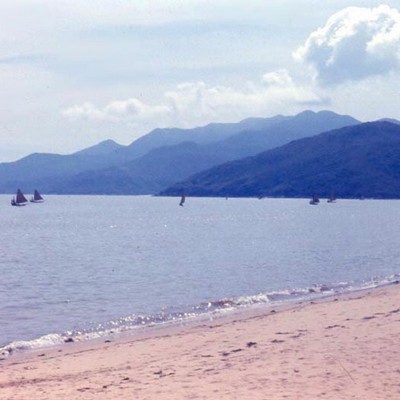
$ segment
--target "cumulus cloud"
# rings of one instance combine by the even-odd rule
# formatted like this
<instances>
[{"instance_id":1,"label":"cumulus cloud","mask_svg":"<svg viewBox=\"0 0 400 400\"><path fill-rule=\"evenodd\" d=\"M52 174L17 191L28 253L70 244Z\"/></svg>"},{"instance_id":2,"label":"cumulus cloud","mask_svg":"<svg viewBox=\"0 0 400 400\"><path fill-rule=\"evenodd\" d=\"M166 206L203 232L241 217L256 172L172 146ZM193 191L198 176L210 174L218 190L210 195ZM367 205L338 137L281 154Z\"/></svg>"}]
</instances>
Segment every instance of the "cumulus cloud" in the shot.
<instances>
[{"instance_id":1,"label":"cumulus cloud","mask_svg":"<svg viewBox=\"0 0 400 400\"><path fill-rule=\"evenodd\" d=\"M95 107L95 105L90 102L86 102L81 105L75 105L67 109L62 112L63 115L72 119L107 119L106 115L100 110Z\"/></svg>"},{"instance_id":2,"label":"cumulus cloud","mask_svg":"<svg viewBox=\"0 0 400 400\"><path fill-rule=\"evenodd\" d=\"M288 86L288 85L292 86L293 84L293 80L291 76L289 75L288 71L284 69L282 69L272 72L265 73L262 78L262 80L266 85L277 86Z\"/></svg>"},{"instance_id":3,"label":"cumulus cloud","mask_svg":"<svg viewBox=\"0 0 400 400\"><path fill-rule=\"evenodd\" d=\"M284 106L286 110L295 112L305 104L321 104L325 101L307 85L302 85L295 82L286 70L279 70L264 74L260 83L248 82L245 87L241 89L219 85L210 85L203 82L189 82L180 84L173 90L164 93L159 104L146 103L136 98L130 98L126 100L115 100L101 107L89 102L69 107L63 111L63 115L72 119L102 120L118 123L126 123L131 125L191 127L217 121L231 121L255 115L267 115L280 112Z\"/></svg>"},{"instance_id":4,"label":"cumulus cloud","mask_svg":"<svg viewBox=\"0 0 400 400\"><path fill-rule=\"evenodd\" d=\"M92 102L86 102L80 105L75 105L66 109L62 113L63 115L72 119L100 120L114 122L118 122L124 120L128 121L133 120L142 121L148 119L159 119L170 114L170 110L168 106L162 105L148 105L135 98L130 98L126 100L119 100L113 101L103 107L96 107Z\"/></svg>"},{"instance_id":5,"label":"cumulus cloud","mask_svg":"<svg viewBox=\"0 0 400 400\"><path fill-rule=\"evenodd\" d=\"M330 17L324 27L318 29L309 36L304 45L294 52L295 59L311 66L320 82L324 84L333 84L351 80L359 80L376 75L382 75L400 68L400 14L397 9L384 5L374 8L367 8L349 7L337 13Z\"/></svg>"}]
</instances>

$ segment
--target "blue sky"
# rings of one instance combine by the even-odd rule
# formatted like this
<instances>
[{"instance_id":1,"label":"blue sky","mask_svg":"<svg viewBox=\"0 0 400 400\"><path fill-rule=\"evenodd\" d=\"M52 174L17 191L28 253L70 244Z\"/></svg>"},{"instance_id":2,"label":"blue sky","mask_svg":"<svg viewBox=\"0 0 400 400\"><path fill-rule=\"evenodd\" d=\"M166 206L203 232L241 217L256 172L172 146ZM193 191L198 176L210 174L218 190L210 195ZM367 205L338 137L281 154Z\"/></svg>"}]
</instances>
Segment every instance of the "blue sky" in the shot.
<instances>
[{"instance_id":1,"label":"blue sky","mask_svg":"<svg viewBox=\"0 0 400 400\"><path fill-rule=\"evenodd\" d=\"M364 120L369 120L385 117L400 118L400 7L398 1L357 1L277 0L261 1L213 0L154 0L145 2L137 0L17 0L3 0L0 4L0 161L11 161L33 152L69 153L110 138L125 145L156 127L192 127L214 122L233 122L252 116L290 115L306 109L328 109Z\"/></svg>"}]
</instances>

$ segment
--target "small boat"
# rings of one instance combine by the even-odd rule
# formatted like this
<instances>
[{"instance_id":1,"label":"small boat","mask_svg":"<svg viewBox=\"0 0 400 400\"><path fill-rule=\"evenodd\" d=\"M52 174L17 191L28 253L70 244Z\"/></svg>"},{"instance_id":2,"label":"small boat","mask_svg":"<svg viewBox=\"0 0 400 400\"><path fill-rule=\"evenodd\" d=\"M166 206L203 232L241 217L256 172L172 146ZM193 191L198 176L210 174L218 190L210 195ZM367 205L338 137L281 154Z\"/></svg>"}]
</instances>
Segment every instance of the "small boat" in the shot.
<instances>
[{"instance_id":1,"label":"small boat","mask_svg":"<svg viewBox=\"0 0 400 400\"><path fill-rule=\"evenodd\" d=\"M331 194L327 201L329 203L334 203L336 202L336 198L332 192Z\"/></svg>"},{"instance_id":2,"label":"small boat","mask_svg":"<svg viewBox=\"0 0 400 400\"><path fill-rule=\"evenodd\" d=\"M320 201L317 195L315 194L313 194L313 196L309 203L311 205L318 205Z\"/></svg>"},{"instance_id":3,"label":"small boat","mask_svg":"<svg viewBox=\"0 0 400 400\"><path fill-rule=\"evenodd\" d=\"M181 202L180 200L179 206L183 206L184 205L186 196L184 195L181 196Z\"/></svg>"},{"instance_id":4,"label":"small boat","mask_svg":"<svg viewBox=\"0 0 400 400\"><path fill-rule=\"evenodd\" d=\"M14 206L25 206L28 202L28 201L23 194L20 189L18 189L16 195L11 201L11 205Z\"/></svg>"},{"instance_id":5,"label":"small boat","mask_svg":"<svg viewBox=\"0 0 400 400\"><path fill-rule=\"evenodd\" d=\"M30 200L30 202L35 203L40 203L44 202L44 199L43 198L37 190L35 190L34 193L33 197Z\"/></svg>"}]
</instances>

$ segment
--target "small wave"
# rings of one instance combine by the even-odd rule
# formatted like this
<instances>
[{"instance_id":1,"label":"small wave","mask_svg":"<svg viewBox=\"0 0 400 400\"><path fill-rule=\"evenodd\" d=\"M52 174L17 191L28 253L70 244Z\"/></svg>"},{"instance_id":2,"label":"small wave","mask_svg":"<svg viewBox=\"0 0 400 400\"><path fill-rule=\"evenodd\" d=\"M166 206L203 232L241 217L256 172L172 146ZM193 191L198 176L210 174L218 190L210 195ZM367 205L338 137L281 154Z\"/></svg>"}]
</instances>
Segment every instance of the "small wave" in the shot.
<instances>
[{"instance_id":1,"label":"small wave","mask_svg":"<svg viewBox=\"0 0 400 400\"><path fill-rule=\"evenodd\" d=\"M262 293L255 295L234 297L204 302L181 311L171 311L164 309L157 314L149 315L132 315L118 318L103 324L98 324L94 327L83 330L68 331L62 334L48 334L33 340L25 341L15 341L5 346L0 349L0 360L5 359L15 353L60 345L64 343L86 341L119 334L141 328L188 322L197 318L212 318L217 315L258 305L277 304L319 297L326 297L337 294L392 285L400 283L400 274L395 274L387 277L374 277L364 282L341 282L330 284L317 284L304 288L287 289Z\"/></svg>"},{"instance_id":2,"label":"small wave","mask_svg":"<svg viewBox=\"0 0 400 400\"><path fill-rule=\"evenodd\" d=\"M0 359L4 359L17 352L33 350L42 348L47 347L51 347L56 345L61 344L65 341L65 336L58 334L48 334L41 337L32 340L26 341L15 341L11 343L0 349Z\"/></svg>"}]
</instances>

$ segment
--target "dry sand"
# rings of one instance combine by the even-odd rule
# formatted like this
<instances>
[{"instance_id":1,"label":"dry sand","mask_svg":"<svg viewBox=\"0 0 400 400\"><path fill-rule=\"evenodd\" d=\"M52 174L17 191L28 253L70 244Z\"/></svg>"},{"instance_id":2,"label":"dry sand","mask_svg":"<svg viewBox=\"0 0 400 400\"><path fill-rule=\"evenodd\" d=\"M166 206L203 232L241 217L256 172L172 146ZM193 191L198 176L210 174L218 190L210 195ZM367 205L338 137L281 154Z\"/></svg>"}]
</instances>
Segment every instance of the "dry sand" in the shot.
<instances>
[{"instance_id":1,"label":"dry sand","mask_svg":"<svg viewBox=\"0 0 400 400\"><path fill-rule=\"evenodd\" d=\"M338 399L342 400L353 399L400 399L400 285L347 295L318 302L302 304L274 313L267 311L255 316L243 315L230 320L220 320L196 326L161 331L146 338L129 337L108 343L69 344L62 347L0 362L0 400L70 399L254 399Z\"/></svg>"}]
</instances>

